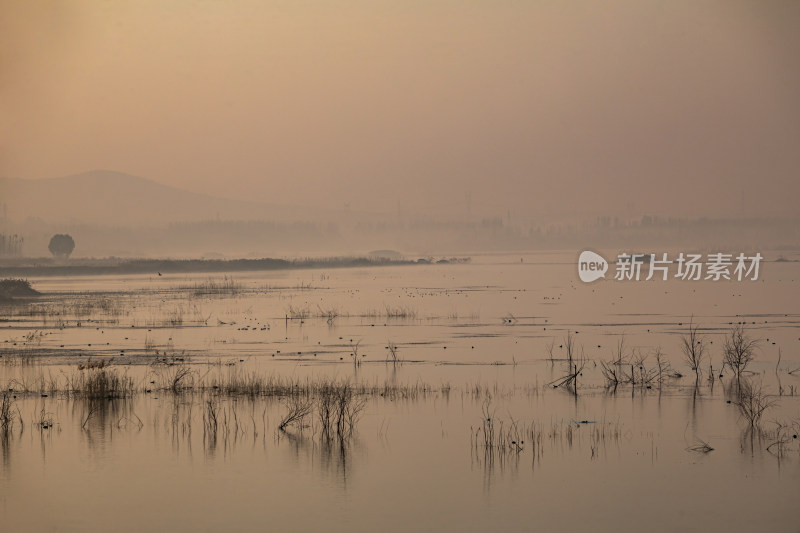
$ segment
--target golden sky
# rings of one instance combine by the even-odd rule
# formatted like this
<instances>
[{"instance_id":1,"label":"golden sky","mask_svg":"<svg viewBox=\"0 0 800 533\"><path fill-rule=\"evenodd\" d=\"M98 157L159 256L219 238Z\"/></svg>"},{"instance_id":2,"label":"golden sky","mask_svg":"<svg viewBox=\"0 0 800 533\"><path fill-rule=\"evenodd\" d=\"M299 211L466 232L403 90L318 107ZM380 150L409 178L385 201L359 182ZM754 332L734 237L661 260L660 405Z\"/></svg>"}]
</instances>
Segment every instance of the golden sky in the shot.
<instances>
[{"instance_id":1,"label":"golden sky","mask_svg":"<svg viewBox=\"0 0 800 533\"><path fill-rule=\"evenodd\" d=\"M738 214L742 192L757 213L796 214L800 184L800 1L554 1L469 0L259 1L47 1L3 0L0 4L0 176L28 178L56 177L100 168L131 173L177 187L233 198L375 210L460 209L469 191L475 211L549 212L559 205L581 212L600 204L612 209L631 203L654 212Z\"/></svg>"}]
</instances>

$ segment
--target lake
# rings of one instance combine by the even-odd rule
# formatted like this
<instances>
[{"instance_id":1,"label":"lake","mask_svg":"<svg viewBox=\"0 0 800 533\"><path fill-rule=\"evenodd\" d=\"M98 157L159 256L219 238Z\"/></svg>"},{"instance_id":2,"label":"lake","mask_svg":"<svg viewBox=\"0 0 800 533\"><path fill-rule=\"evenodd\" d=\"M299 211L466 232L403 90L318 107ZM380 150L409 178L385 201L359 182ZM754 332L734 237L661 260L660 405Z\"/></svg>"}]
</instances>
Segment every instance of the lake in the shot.
<instances>
[{"instance_id":1,"label":"lake","mask_svg":"<svg viewBox=\"0 0 800 533\"><path fill-rule=\"evenodd\" d=\"M473 256L470 262L215 274L29 278L40 297L0 308L0 376L7 427L0 432L0 516L7 531L246 531L272 529L295 531L514 531L647 530L797 531L800 523L800 395L800 261L767 252L757 281L613 281L580 282L574 252ZM736 326L754 345L754 359L740 372L722 363L725 340ZM698 378L683 356L682 340L693 326L705 351ZM752 424L743 409L764 408Z\"/></svg>"}]
</instances>

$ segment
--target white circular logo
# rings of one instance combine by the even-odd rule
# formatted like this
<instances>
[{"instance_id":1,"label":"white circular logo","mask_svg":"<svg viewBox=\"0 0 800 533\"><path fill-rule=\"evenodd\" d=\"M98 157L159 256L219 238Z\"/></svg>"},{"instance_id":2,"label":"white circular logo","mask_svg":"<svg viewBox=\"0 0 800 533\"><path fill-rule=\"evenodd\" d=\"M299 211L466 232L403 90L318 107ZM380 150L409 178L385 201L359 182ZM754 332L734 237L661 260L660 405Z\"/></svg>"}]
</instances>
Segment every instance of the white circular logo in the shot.
<instances>
[{"instance_id":1,"label":"white circular logo","mask_svg":"<svg viewBox=\"0 0 800 533\"><path fill-rule=\"evenodd\" d=\"M579 255L578 266L578 271L580 279L584 282L592 282L600 278L604 278L608 268L608 263L603 257L596 253L591 251L584 251Z\"/></svg>"}]
</instances>

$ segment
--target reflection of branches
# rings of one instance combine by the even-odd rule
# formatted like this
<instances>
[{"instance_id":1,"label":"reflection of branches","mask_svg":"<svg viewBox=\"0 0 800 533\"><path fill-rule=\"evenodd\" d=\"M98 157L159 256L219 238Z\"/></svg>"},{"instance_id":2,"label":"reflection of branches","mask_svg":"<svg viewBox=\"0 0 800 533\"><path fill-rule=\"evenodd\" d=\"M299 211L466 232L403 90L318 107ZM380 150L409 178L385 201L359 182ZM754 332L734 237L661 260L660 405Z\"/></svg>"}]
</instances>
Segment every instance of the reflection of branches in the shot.
<instances>
[{"instance_id":1,"label":"reflection of branches","mask_svg":"<svg viewBox=\"0 0 800 533\"><path fill-rule=\"evenodd\" d=\"M295 425L301 429L305 427L304 420L312 411L313 405L310 400L298 396L294 396L286 401L287 413L281 420L278 427L279 431L285 431L286 428L291 425Z\"/></svg>"},{"instance_id":2,"label":"reflection of branches","mask_svg":"<svg viewBox=\"0 0 800 533\"><path fill-rule=\"evenodd\" d=\"M608 442L617 443L624 435L619 423L588 420L552 422L549 428L533 420L530 424L519 423L509 415L508 419L498 418L489 403L485 402L482 407L482 421L479 426L470 428L471 460L484 470L487 484L491 484L491 479L497 468L502 471L508 466L516 469L522 456L530 450L532 466L541 461L545 446L551 446L588 449L592 460L604 452Z\"/></svg>"},{"instance_id":3,"label":"reflection of branches","mask_svg":"<svg viewBox=\"0 0 800 533\"><path fill-rule=\"evenodd\" d=\"M703 454L709 453L715 449L709 445L708 442L698 438L696 442L691 446L687 447L687 451L690 451L700 453L705 453Z\"/></svg>"},{"instance_id":4,"label":"reflection of branches","mask_svg":"<svg viewBox=\"0 0 800 533\"><path fill-rule=\"evenodd\" d=\"M288 430L283 430L276 432L276 438L278 442L288 442L295 453L317 454L324 469L330 473L340 475L343 481L346 482L348 462L354 448L358 443L357 439L347 436L340 438L335 432L320 433L318 441L310 434L304 433L301 427L301 431L295 432Z\"/></svg>"},{"instance_id":5,"label":"reflection of branches","mask_svg":"<svg viewBox=\"0 0 800 533\"><path fill-rule=\"evenodd\" d=\"M554 360L553 352L554 350L554 345L555 339L551 339L551 340L546 346L546 347L548 354L548 358L551 364L553 364Z\"/></svg>"},{"instance_id":6,"label":"reflection of branches","mask_svg":"<svg viewBox=\"0 0 800 533\"><path fill-rule=\"evenodd\" d=\"M743 381L739 385L736 401L734 403L737 407L741 415L749 424L750 428L758 428L761 419L765 411L777 404L776 400L769 398L763 391L761 385L755 386L748 381Z\"/></svg>"},{"instance_id":7,"label":"reflection of branches","mask_svg":"<svg viewBox=\"0 0 800 533\"><path fill-rule=\"evenodd\" d=\"M19 409L15 407L15 403L13 397L7 392L3 392L0 402L0 432L8 434L7 433L13 429L14 423L18 420L22 426L22 419L20 415Z\"/></svg>"},{"instance_id":8,"label":"reflection of branches","mask_svg":"<svg viewBox=\"0 0 800 533\"><path fill-rule=\"evenodd\" d=\"M40 429L48 429L54 426L54 418L52 413L46 411L44 402L43 402L36 425Z\"/></svg>"},{"instance_id":9,"label":"reflection of branches","mask_svg":"<svg viewBox=\"0 0 800 533\"><path fill-rule=\"evenodd\" d=\"M360 367L361 363L358 352L360 343L362 341L358 340L355 344L351 343L351 350L352 348L351 356L353 357L354 369Z\"/></svg>"},{"instance_id":10,"label":"reflection of branches","mask_svg":"<svg viewBox=\"0 0 800 533\"><path fill-rule=\"evenodd\" d=\"M581 374L585 366L585 362L582 362L580 368L576 363L574 364L569 361L567 374L549 383L551 385L555 388L563 387L573 394L577 396L577 379Z\"/></svg>"},{"instance_id":11,"label":"reflection of branches","mask_svg":"<svg viewBox=\"0 0 800 533\"><path fill-rule=\"evenodd\" d=\"M573 365L573 361L575 348L575 341L570 331L567 336L564 340L562 346L566 347L567 356L567 360L570 367L574 366Z\"/></svg>"},{"instance_id":12,"label":"reflection of branches","mask_svg":"<svg viewBox=\"0 0 800 533\"><path fill-rule=\"evenodd\" d=\"M137 429L141 430L143 428L144 424L139 416L132 412L132 416L136 418L135 422L131 417L124 416L119 419L117 423L117 429L123 429L128 427L128 424L136 425Z\"/></svg>"},{"instance_id":13,"label":"reflection of branches","mask_svg":"<svg viewBox=\"0 0 800 533\"><path fill-rule=\"evenodd\" d=\"M399 362L398 349L396 344L389 340L386 347L389 352L387 356L387 362L391 362L394 366Z\"/></svg>"},{"instance_id":14,"label":"reflection of branches","mask_svg":"<svg viewBox=\"0 0 800 533\"><path fill-rule=\"evenodd\" d=\"M782 457L787 446L798 438L798 430L800 429L800 425L796 422L791 426L775 421L776 427L775 431L772 434L773 442L766 447L766 450L777 457Z\"/></svg>"},{"instance_id":15,"label":"reflection of branches","mask_svg":"<svg viewBox=\"0 0 800 533\"><path fill-rule=\"evenodd\" d=\"M82 424L82 429L85 429L87 424L92 417L98 412L102 411L103 407L102 401L89 401L88 404L88 410L87 415Z\"/></svg>"},{"instance_id":16,"label":"reflection of branches","mask_svg":"<svg viewBox=\"0 0 800 533\"><path fill-rule=\"evenodd\" d=\"M8 468L10 464L10 441L9 443L10 436L8 432L2 431L0 434L0 452L2 453L3 465L6 468Z\"/></svg>"}]
</instances>

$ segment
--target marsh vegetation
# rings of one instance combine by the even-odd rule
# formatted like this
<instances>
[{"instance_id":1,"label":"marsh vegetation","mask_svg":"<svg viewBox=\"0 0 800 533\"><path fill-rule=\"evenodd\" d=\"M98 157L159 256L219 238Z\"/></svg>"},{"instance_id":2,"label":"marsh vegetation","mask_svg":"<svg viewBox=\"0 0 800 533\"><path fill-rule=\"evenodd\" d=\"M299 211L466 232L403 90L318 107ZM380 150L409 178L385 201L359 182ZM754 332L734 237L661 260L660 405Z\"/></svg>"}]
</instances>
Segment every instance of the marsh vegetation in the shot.
<instances>
[{"instance_id":1,"label":"marsh vegetation","mask_svg":"<svg viewBox=\"0 0 800 533\"><path fill-rule=\"evenodd\" d=\"M31 286L41 294L3 307L0 343L0 438L7 476L15 477L14 462L32 460L31 434L48 450L66 446L77 456L86 451L108 466L127 464L119 454L124 444L163 467L175 459L187 480L198 470L220 480L216 465L242 463L237 480L263 492L257 473L260 468L285 485L308 470L335 485L309 496L318 506L331 492L352 492L378 506L365 480L372 477L387 484L411 474L440 490L463 494L476 484L486 494L471 501L483 509L490 494L501 494L505 505L543 483L554 486L568 476L597 491L602 480L635 480L647 471L672 472L693 487L688 495L720 489L732 499L738 483L727 467L749 457L747 472L758 478L762 492L796 494L790 486L800 465L797 336L800 318L779 304L773 314L719 315L711 301L689 311L679 299L650 314L657 287L607 284L572 288L559 268L527 258L498 284L495 266L472 262L434 265L417 279L404 266L309 272L293 275L150 275L129 279L38 280ZM725 487L711 486L701 473L712 466ZM780 512L766 496L758 504L772 513ZM779 461L783 473L777 477L768 461ZM741 299L750 305L761 297L755 292ZM531 290L531 278L550 288ZM227 493L214 492L223 501L232 501ZM69 473L68 461L55 459ZM83 495L99 497L86 487Z\"/></svg>"}]
</instances>

